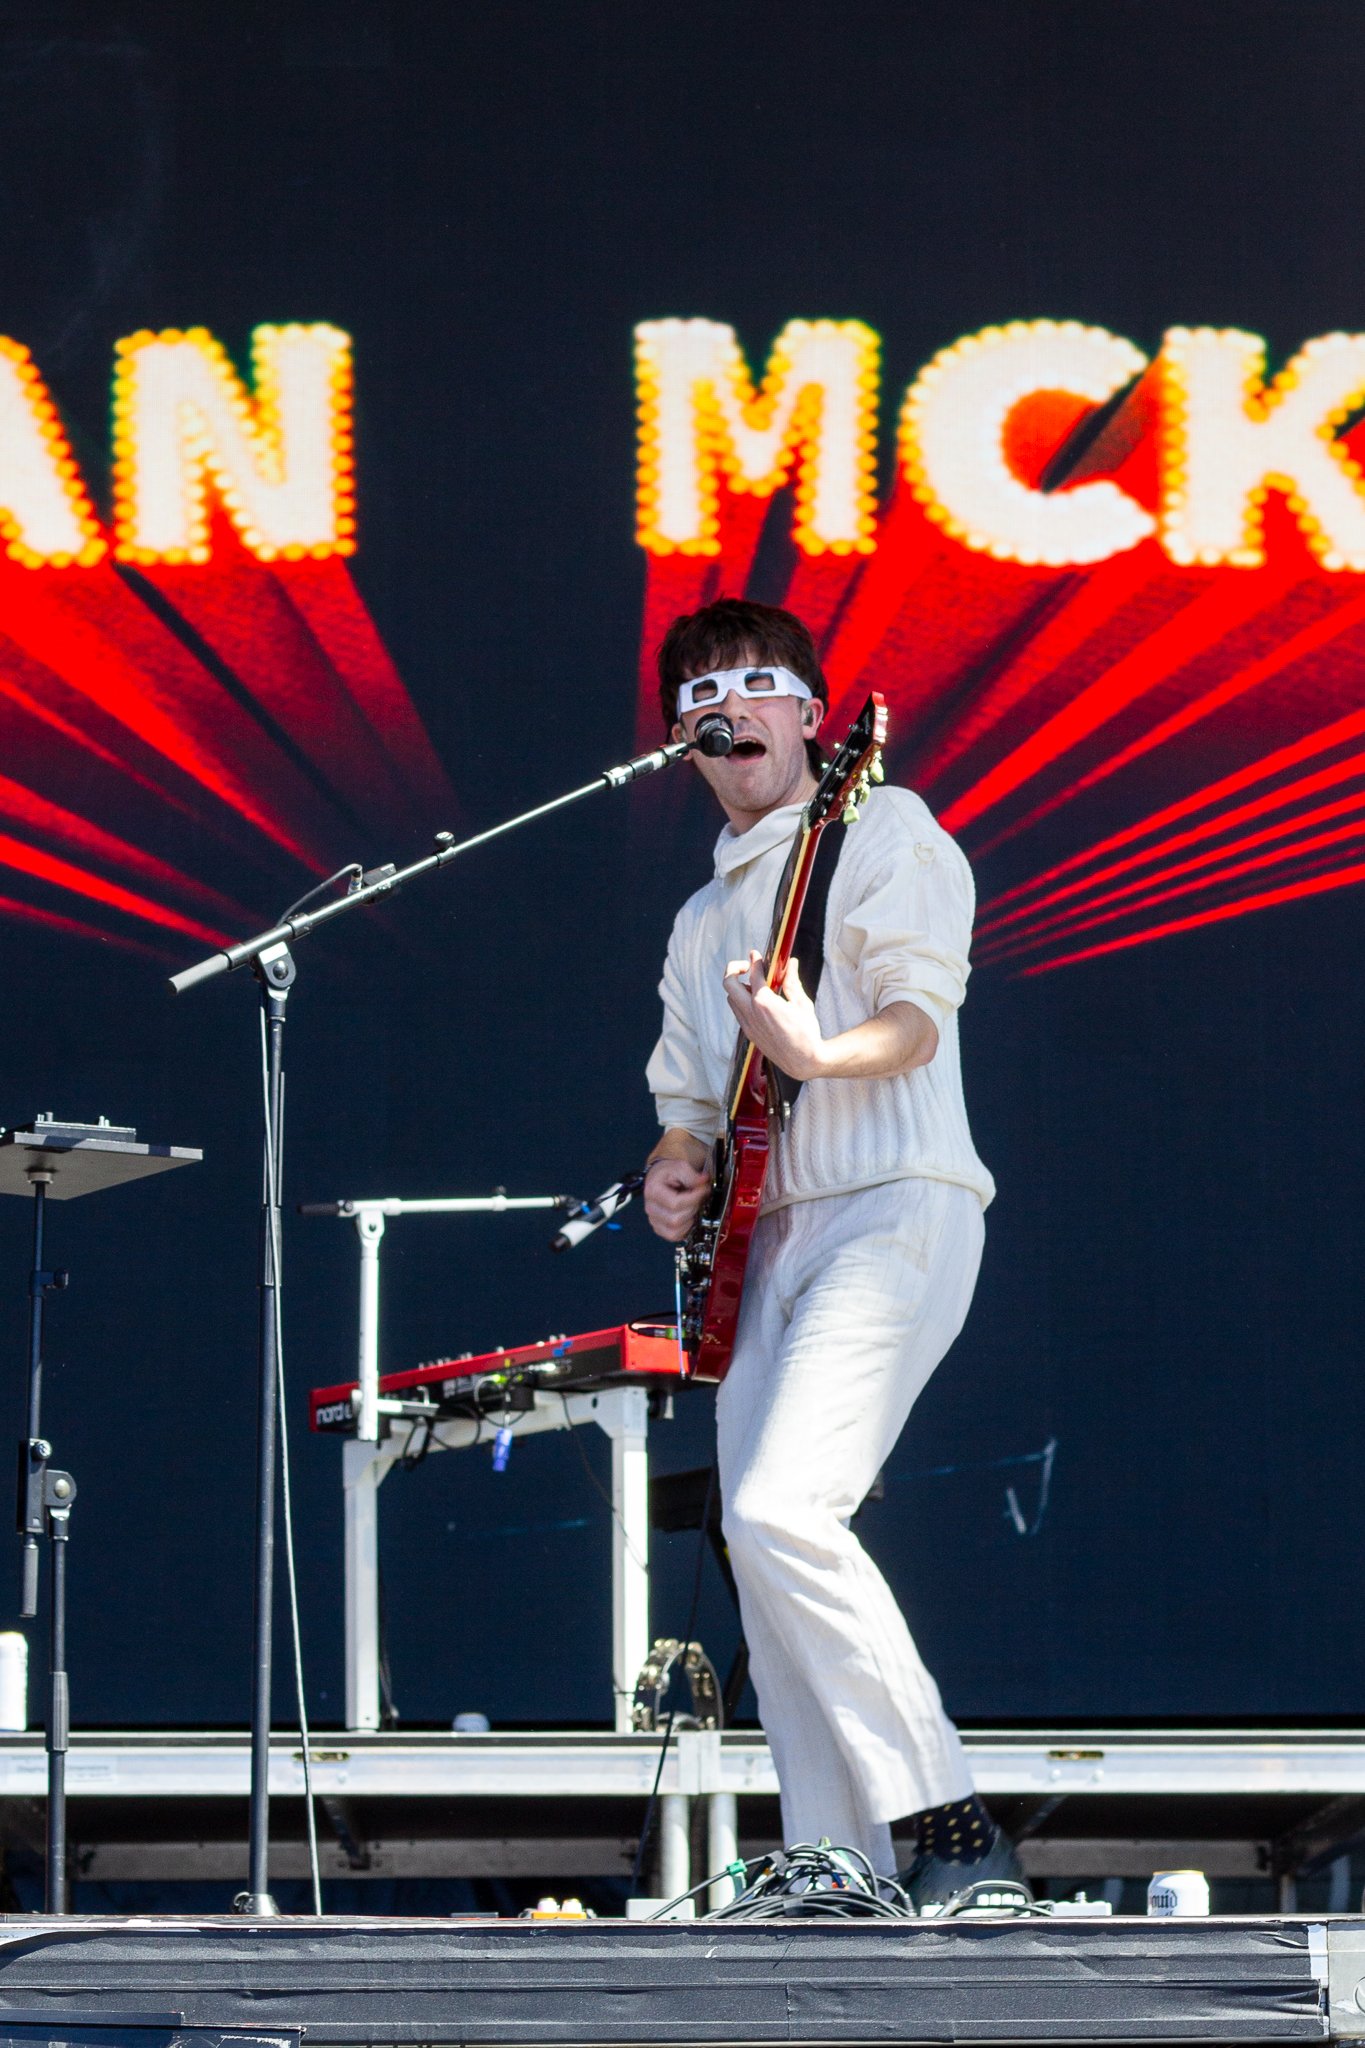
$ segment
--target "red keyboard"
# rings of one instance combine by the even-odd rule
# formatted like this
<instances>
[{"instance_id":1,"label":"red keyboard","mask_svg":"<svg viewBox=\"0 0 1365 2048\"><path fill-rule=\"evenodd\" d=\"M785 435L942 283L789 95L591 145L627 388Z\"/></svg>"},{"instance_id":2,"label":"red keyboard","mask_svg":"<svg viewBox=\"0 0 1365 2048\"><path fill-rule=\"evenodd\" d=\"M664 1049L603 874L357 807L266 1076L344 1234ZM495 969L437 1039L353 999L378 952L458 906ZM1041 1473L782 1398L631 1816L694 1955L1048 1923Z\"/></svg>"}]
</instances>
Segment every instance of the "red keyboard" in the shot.
<instances>
[{"instance_id":1,"label":"red keyboard","mask_svg":"<svg viewBox=\"0 0 1365 2048\"><path fill-rule=\"evenodd\" d=\"M380 1377L380 1396L400 1399L433 1415L478 1416L507 1408L510 1390L586 1392L638 1379L680 1379L686 1377L686 1362L675 1336L654 1325L625 1325L579 1335L550 1338L538 1343L479 1355L444 1359ZM350 1433L354 1427L355 1380L310 1392L310 1425L316 1431Z\"/></svg>"}]
</instances>

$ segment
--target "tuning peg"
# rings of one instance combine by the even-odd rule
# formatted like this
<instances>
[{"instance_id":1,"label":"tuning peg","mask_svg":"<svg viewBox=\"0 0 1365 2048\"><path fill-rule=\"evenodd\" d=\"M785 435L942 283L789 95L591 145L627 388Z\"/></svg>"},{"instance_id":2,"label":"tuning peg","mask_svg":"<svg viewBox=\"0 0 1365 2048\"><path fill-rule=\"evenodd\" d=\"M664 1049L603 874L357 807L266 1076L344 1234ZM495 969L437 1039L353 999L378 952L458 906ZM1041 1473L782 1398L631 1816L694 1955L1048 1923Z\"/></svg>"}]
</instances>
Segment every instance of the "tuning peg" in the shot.
<instances>
[{"instance_id":1,"label":"tuning peg","mask_svg":"<svg viewBox=\"0 0 1365 2048\"><path fill-rule=\"evenodd\" d=\"M846 805L842 814L842 821L846 827L858 822L860 814L856 800L851 798Z\"/></svg>"},{"instance_id":2,"label":"tuning peg","mask_svg":"<svg viewBox=\"0 0 1365 2048\"><path fill-rule=\"evenodd\" d=\"M856 787L855 800L860 806L870 794L870 780L866 772L859 777Z\"/></svg>"},{"instance_id":3,"label":"tuning peg","mask_svg":"<svg viewBox=\"0 0 1365 2048\"><path fill-rule=\"evenodd\" d=\"M881 749L879 748L874 752L869 765L869 774L872 783L880 785L885 781L885 771Z\"/></svg>"}]
</instances>

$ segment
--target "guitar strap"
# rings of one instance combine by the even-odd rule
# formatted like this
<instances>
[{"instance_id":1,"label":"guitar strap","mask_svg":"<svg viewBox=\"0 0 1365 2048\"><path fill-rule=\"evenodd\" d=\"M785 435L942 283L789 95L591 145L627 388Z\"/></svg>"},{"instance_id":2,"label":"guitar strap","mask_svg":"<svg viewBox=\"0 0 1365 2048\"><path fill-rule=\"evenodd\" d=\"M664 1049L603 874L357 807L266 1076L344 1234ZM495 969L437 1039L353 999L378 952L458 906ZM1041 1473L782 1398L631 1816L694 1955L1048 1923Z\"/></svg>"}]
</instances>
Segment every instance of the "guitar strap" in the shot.
<instances>
[{"instance_id":1,"label":"guitar strap","mask_svg":"<svg viewBox=\"0 0 1365 2048\"><path fill-rule=\"evenodd\" d=\"M813 1004L817 996L825 963L825 922L831 882L845 843L847 828L842 823L825 827L818 840L809 882L792 949L793 956L798 962L802 984ZM785 1120L799 1096L803 1083L771 1068L777 1082Z\"/></svg>"}]
</instances>

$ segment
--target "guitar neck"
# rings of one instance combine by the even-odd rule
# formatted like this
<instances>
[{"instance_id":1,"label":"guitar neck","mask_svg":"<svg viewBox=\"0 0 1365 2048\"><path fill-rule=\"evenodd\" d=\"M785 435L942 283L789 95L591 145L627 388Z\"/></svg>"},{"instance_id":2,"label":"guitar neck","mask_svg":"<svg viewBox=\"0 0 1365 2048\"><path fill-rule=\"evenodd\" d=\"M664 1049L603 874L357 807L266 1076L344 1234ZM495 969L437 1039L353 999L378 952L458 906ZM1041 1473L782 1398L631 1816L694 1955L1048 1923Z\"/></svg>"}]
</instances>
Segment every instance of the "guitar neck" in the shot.
<instances>
[{"instance_id":1,"label":"guitar neck","mask_svg":"<svg viewBox=\"0 0 1365 2048\"><path fill-rule=\"evenodd\" d=\"M779 887L766 956L765 978L768 988L779 987L785 977L808 891L818 841L828 819L813 823L803 814ZM737 1039L727 1096L729 1117L732 1123L746 1104L758 1111L766 1102L766 1086L762 1062L749 1038L740 1030Z\"/></svg>"}]
</instances>

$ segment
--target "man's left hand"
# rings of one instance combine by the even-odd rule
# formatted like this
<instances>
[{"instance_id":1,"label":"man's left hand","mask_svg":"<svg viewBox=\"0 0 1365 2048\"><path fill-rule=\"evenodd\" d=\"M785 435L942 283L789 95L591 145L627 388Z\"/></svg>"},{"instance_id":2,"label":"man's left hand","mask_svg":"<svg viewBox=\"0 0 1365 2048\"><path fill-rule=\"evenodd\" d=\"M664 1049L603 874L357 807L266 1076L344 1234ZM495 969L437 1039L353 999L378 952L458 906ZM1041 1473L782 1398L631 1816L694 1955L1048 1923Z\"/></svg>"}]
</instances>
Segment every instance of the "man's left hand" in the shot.
<instances>
[{"instance_id":1,"label":"man's left hand","mask_svg":"<svg viewBox=\"0 0 1365 2048\"><path fill-rule=\"evenodd\" d=\"M724 977L727 1001L741 1028L756 1048L793 1081L808 1082L822 1073L825 1043L817 1021L814 1004L802 985L798 962L792 958L780 990L768 987L763 956L752 949L747 960L729 962Z\"/></svg>"}]
</instances>

